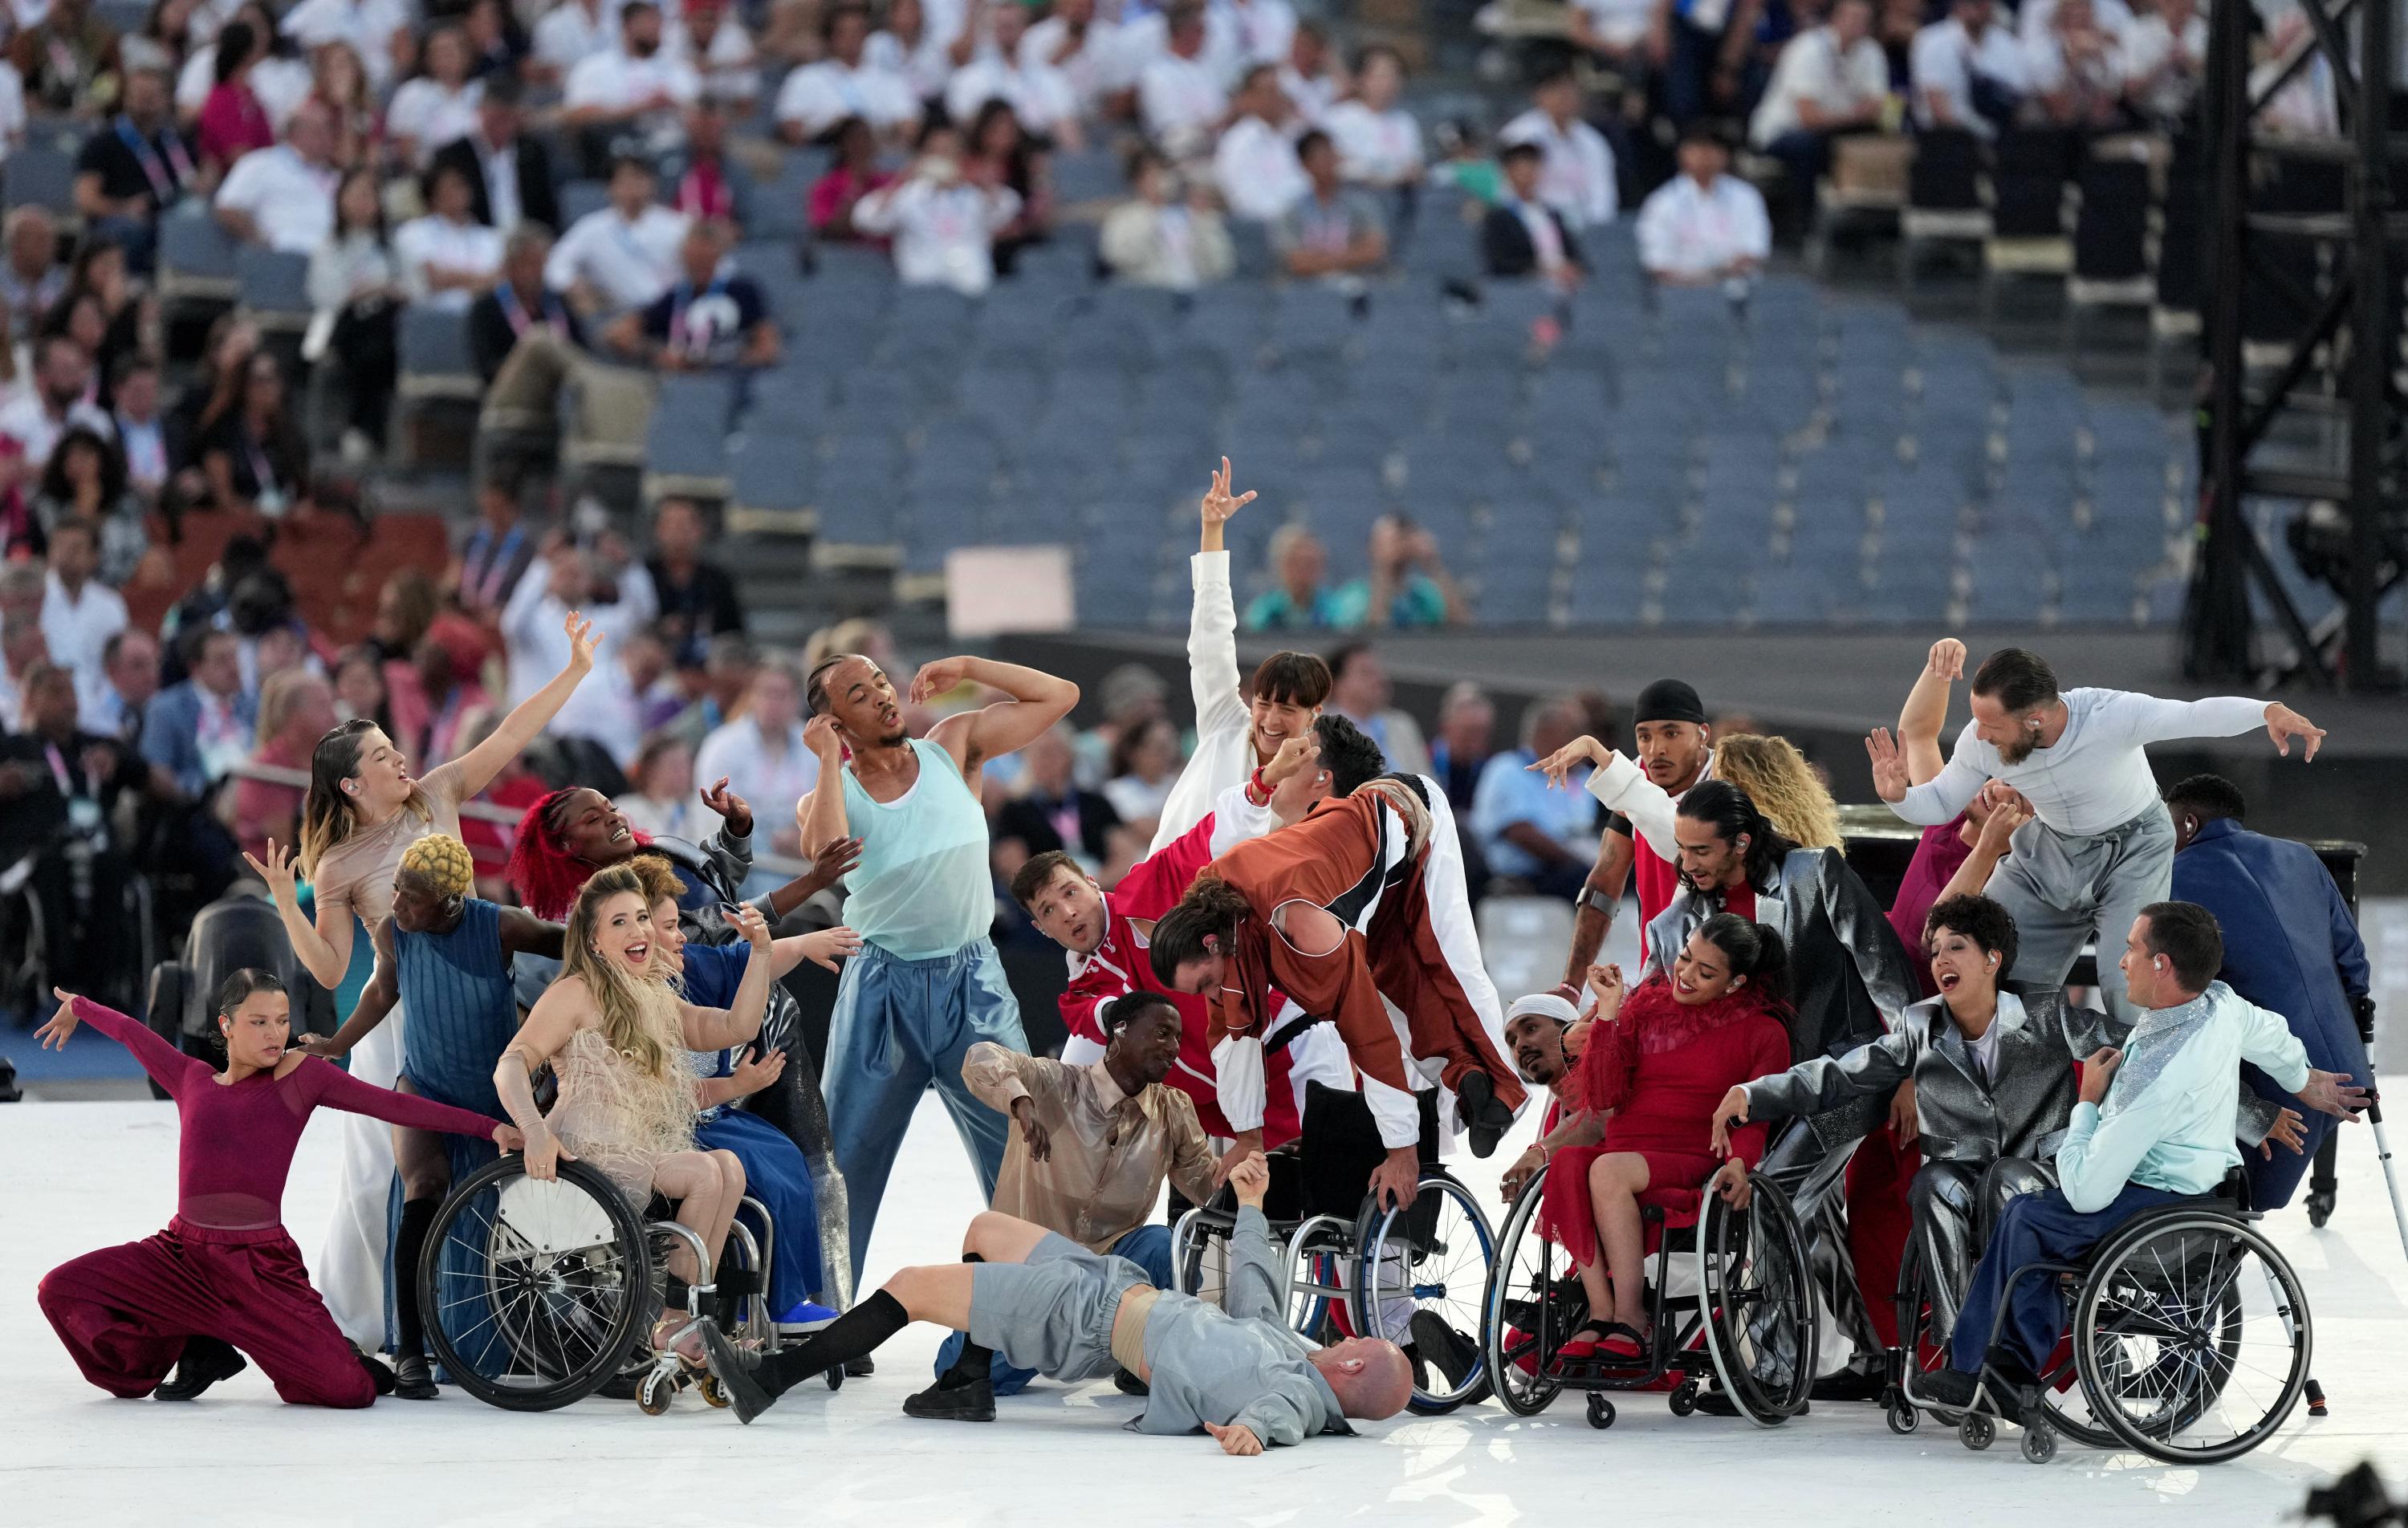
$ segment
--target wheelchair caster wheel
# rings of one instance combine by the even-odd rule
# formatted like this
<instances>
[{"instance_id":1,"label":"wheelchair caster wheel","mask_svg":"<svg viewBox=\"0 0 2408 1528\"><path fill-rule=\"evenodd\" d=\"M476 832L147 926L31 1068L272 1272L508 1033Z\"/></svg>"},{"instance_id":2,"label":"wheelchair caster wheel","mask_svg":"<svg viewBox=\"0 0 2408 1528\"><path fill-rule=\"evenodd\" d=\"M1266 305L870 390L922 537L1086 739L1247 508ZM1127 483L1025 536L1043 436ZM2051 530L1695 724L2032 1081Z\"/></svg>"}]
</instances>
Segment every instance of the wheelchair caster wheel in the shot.
<instances>
[{"instance_id":1,"label":"wheelchair caster wheel","mask_svg":"<svg viewBox=\"0 0 2408 1528\"><path fill-rule=\"evenodd\" d=\"M2054 1428L2044 1425L2028 1428L2024 1434L2021 1444L2022 1456L2028 1462L2037 1464L2045 1464L2055 1457L2057 1445L2057 1435Z\"/></svg>"},{"instance_id":2,"label":"wheelchair caster wheel","mask_svg":"<svg viewBox=\"0 0 2408 1528\"><path fill-rule=\"evenodd\" d=\"M1698 1388L1695 1381L1686 1381L1675 1388L1670 1394L1668 1402L1671 1413L1677 1417L1686 1418L1696 1412Z\"/></svg>"},{"instance_id":3,"label":"wheelchair caster wheel","mask_svg":"<svg viewBox=\"0 0 2408 1528\"><path fill-rule=\"evenodd\" d=\"M1617 1419L1614 1406L1602 1393L1592 1392L1587 1398L1586 1408L1587 1421L1592 1427L1600 1430L1610 1429Z\"/></svg>"},{"instance_id":4,"label":"wheelchair caster wheel","mask_svg":"<svg viewBox=\"0 0 2408 1528\"><path fill-rule=\"evenodd\" d=\"M1910 1405L1902 1401L1892 1403L1886 1413L1887 1425L1893 1433L1901 1435L1912 1435L1919 1426L1919 1413Z\"/></svg>"},{"instance_id":5,"label":"wheelchair caster wheel","mask_svg":"<svg viewBox=\"0 0 2408 1528\"><path fill-rule=\"evenodd\" d=\"M1958 1424L1959 1438L1964 1447L1971 1450L1979 1451L1988 1449L1995 1439L1996 1428L1994 1420L1987 1413L1969 1412L1962 1417Z\"/></svg>"},{"instance_id":6,"label":"wheelchair caster wheel","mask_svg":"<svg viewBox=\"0 0 2408 1528\"><path fill-rule=\"evenodd\" d=\"M638 1391L637 1405L647 1416L661 1416L668 1410L678 1388L675 1376L655 1371L644 1377Z\"/></svg>"},{"instance_id":7,"label":"wheelchair caster wheel","mask_svg":"<svg viewBox=\"0 0 2408 1528\"><path fill-rule=\"evenodd\" d=\"M2335 1194L2325 1192L2315 1192L2308 1196L2306 1206L2312 1228L2322 1229L2328 1222L2335 1205Z\"/></svg>"},{"instance_id":8,"label":"wheelchair caster wheel","mask_svg":"<svg viewBox=\"0 0 2408 1528\"><path fill-rule=\"evenodd\" d=\"M835 1365L824 1371L824 1376L827 1388L832 1392L839 1390L844 1382L845 1369L843 1365Z\"/></svg>"},{"instance_id":9,"label":"wheelchair caster wheel","mask_svg":"<svg viewBox=\"0 0 2408 1528\"><path fill-rule=\"evenodd\" d=\"M695 1387L705 1402L714 1409L727 1409L732 1404L715 1374L705 1373L695 1380Z\"/></svg>"}]
</instances>

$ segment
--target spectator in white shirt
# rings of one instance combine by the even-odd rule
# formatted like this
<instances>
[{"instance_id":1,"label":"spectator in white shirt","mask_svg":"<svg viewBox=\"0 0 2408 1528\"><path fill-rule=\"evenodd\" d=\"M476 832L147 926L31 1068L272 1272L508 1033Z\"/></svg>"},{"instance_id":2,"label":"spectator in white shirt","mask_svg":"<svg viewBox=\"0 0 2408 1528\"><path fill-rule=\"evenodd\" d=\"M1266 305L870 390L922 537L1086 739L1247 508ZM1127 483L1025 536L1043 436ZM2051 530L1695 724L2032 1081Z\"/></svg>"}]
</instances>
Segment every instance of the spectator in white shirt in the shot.
<instances>
[{"instance_id":1,"label":"spectator in white shirt","mask_svg":"<svg viewBox=\"0 0 2408 1528\"><path fill-rule=\"evenodd\" d=\"M1207 57L1206 11L1198 0L1178 0L1162 15L1165 40L1162 52L1144 65L1138 85L1139 115L1145 133L1177 163L1202 157L1228 113L1224 79Z\"/></svg>"},{"instance_id":2,"label":"spectator in white shirt","mask_svg":"<svg viewBox=\"0 0 2408 1528\"><path fill-rule=\"evenodd\" d=\"M1022 67L1043 66L1059 71L1068 81L1082 114L1092 116L1100 113L1107 96L1123 87L1119 23L1096 16L1096 0L1056 0L1046 19L1031 25L1020 42L1019 57Z\"/></svg>"},{"instance_id":3,"label":"spectator in white shirt","mask_svg":"<svg viewBox=\"0 0 2408 1528\"><path fill-rule=\"evenodd\" d=\"M803 739L801 678L787 663L768 661L754 671L743 714L710 731L695 755L694 771L696 780L725 783L736 793L763 806L762 821L770 828L769 846L772 852L792 855L797 852L795 813L781 808L810 793L818 781L818 758Z\"/></svg>"},{"instance_id":4,"label":"spectator in white shirt","mask_svg":"<svg viewBox=\"0 0 2408 1528\"><path fill-rule=\"evenodd\" d=\"M1291 108L1273 65L1263 64L1251 66L1231 104L1237 117L1222 135L1213 156L1214 180L1233 217L1268 223L1283 215L1308 191L1308 179L1287 128Z\"/></svg>"},{"instance_id":5,"label":"spectator in white shirt","mask_svg":"<svg viewBox=\"0 0 2408 1528\"><path fill-rule=\"evenodd\" d=\"M2295 7L2285 12L2271 25L2267 47L2269 57L2251 70L2248 87L2253 99L2273 93L2257 120L2259 128L2273 134L2331 136L2340 133L2337 95L2330 61L2318 50L2276 90L2275 81L2313 33L2305 12Z\"/></svg>"},{"instance_id":6,"label":"spectator in white shirt","mask_svg":"<svg viewBox=\"0 0 2408 1528\"><path fill-rule=\"evenodd\" d=\"M1364 48L1355 64L1355 96L1330 107L1326 126L1340 152L1342 176L1351 182L1384 191L1419 181L1426 162L1419 121L1397 105L1405 80L1405 64L1395 50L1382 44Z\"/></svg>"},{"instance_id":7,"label":"spectator in white shirt","mask_svg":"<svg viewBox=\"0 0 2408 1528\"><path fill-rule=\"evenodd\" d=\"M1955 0L1950 17L1918 31L1911 50L1910 70L1914 120L1925 128L1961 129L1987 140L2011 122L2027 86L2026 50L2009 28L1997 24L1994 0Z\"/></svg>"},{"instance_id":8,"label":"spectator in white shirt","mask_svg":"<svg viewBox=\"0 0 2408 1528\"><path fill-rule=\"evenodd\" d=\"M403 224L393 236L393 250L402 288L410 299L464 313L477 295L492 288L501 272L505 237L499 229L477 222L472 216L472 189L466 172L453 164L438 166L429 177L426 196L429 214Z\"/></svg>"},{"instance_id":9,"label":"spectator in white shirt","mask_svg":"<svg viewBox=\"0 0 2408 1528\"><path fill-rule=\"evenodd\" d=\"M944 92L948 115L957 122L970 122L988 100L1005 101L1025 132L1068 151L1082 146L1077 101L1066 78L1049 66L1019 62L1028 23L1026 7L1010 2L991 11L995 50L982 53L953 72Z\"/></svg>"},{"instance_id":10,"label":"spectator in white shirt","mask_svg":"<svg viewBox=\"0 0 2408 1528\"><path fill-rule=\"evenodd\" d=\"M1226 11L1232 21L1239 64L1283 64L1288 59L1298 24L1297 13L1287 0L1226 0Z\"/></svg>"},{"instance_id":11,"label":"spectator in white shirt","mask_svg":"<svg viewBox=\"0 0 2408 1528\"><path fill-rule=\"evenodd\" d=\"M1570 41L1598 59L1631 85L1643 84L1648 64L1645 47L1654 26L1657 6L1655 0L1573 0L1569 16Z\"/></svg>"},{"instance_id":12,"label":"spectator in white shirt","mask_svg":"<svg viewBox=\"0 0 2408 1528\"><path fill-rule=\"evenodd\" d=\"M1129 178L1136 194L1108 213L1099 235L1101 257L1117 278L1129 283L1184 291L1227 278L1235 267L1234 247L1210 191L1200 186L1186 191L1177 171L1155 150L1140 147L1131 157Z\"/></svg>"},{"instance_id":13,"label":"spectator in white shirt","mask_svg":"<svg viewBox=\"0 0 2408 1528\"><path fill-rule=\"evenodd\" d=\"M1728 173L1729 151L1718 136L1702 121L1684 131L1677 150L1680 173L1646 198L1637 220L1637 241L1641 265L1661 284L1685 286L1750 281L1770 253L1770 227L1763 197L1753 185Z\"/></svg>"},{"instance_id":14,"label":"spectator in white shirt","mask_svg":"<svg viewBox=\"0 0 2408 1528\"><path fill-rule=\"evenodd\" d=\"M1280 82L1299 121L1309 127L1327 129L1329 112L1348 92L1348 82L1325 28L1315 21L1299 22L1293 32L1289 54L1280 64Z\"/></svg>"},{"instance_id":15,"label":"spectator in white shirt","mask_svg":"<svg viewBox=\"0 0 2408 1528\"><path fill-rule=\"evenodd\" d=\"M2196 0L2160 0L2157 9L2137 18L2124 36L2122 53L2128 100L2136 113L2152 122L2171 128L2189 112L2202 83L2209 45L2208 26Z\"/></svg>"},{"instance_id":16,"label":"spectator in white shirt","mask_svg":"<svg viewBox=\"0 0 2408 1528\"><path fill-rule=\"evenodd\" d=\"M683 109L700 96L700 78L693 64L665 50L662 12L651 0L628 0L620 13L619 46L585 59L570 71L564 91L563 126L580 136L589 167L606 163L613 154L632 150L659 156L683 145Z\"/></svg>"},{"instance_id":17,"label":"spectator in white shirt","mask_svg":"<svg viewBox=\"0 0 2408 1528\"><path fill-rule=\"evenodd\" d=\"M107 683L105 651L109 639L127 627L128 616L123 599L96 578L99 561L99 527L91 520L79 517L63 521L50 531L49 569L40 623L51 661L74 672L79 698L97 700Z\"/></svg>"},{"instance_id":18,"label":"spectator in white shirt","mask_svg":"<svg viewBox=\"0 0 2408 1528\"><path fill-rule=\"evenodd\" d=\"M2119 123L2126 75L2116 32L2101 22L2090 0L2057 0L2046 26L2037 34L2026 31L2032 100L2027 114L2042 124L2090 131L2105 131Z\"/></svg>"},{"instance_id":19,"label":"spectator in white shirt","mask_svg":"<svg viewBox=\"0 0 2408 1528\"><path fill-rule=\"evenodd\" d=\"M1835 0L1828 23L1799 34L1784 46L1749 126L1751 142L1784 164L1788 201L1802 228L1812 224L1818 180L1829 168L1834 136L1878 127L1889 96L1888 63L1881 47L1870 35L1873 11L1870 0Z\"/></svg>"},{"instance_id":20,"label":"spectator in white shirt","mask_svg":"<svg viewBox=\"0 0 2408 1528\"><path fill-rule=\"evenodd\" d=\"M1534 107L1508 123L1499 135L1500 144L1535 143L1542 151L1540 194L1574 233L1612 222L1618 209L1618 190L1613 154L1603 135L1581 118L1582 92L1570 71L1558 71L1542 78L1534 90Z\"/></svg>"},{"instance_id":21,"label":"spectator in white shirt","mask_svg":"<svg viewBox=\"0 0 2408 1528\"><path fill-rule=\"evenodd\" d=\"M295 110L286 142L248 153L236 162L218 190L212 210L220 222L235 239L289 252L309 254L324 243L334 231L336 193L340 176L330 161L336 130L330 107L313 99Z\"/></svg>"},{"instance_id":22,"label":"spectator in white shirt","mask_svg":"<svg viewBox=\"0 0 2408 1528\"><path fill-rule=\"evenodd\" d=\"M2015 17L2019 36L2028 44L2037 41L2051 29L2058 0L2025 0ZM2092 21L2120 43L2128 35L2135 22L2135 15L2127 0L2091 0ZM2279 10L2285 15L2297 14L2296 7L2286 8L2270 4L2266 8L2271 11ZM2279 31L2281 24L2278 21L2273 26Z\"/></svg>"},{"instance_id":23,"label":"spectator in white shirt","mask_svg":"<svg viewBox=\"0 0 2408 1528\"><path fill-rule=\"evenodd\" d=\"M827 57L789 73L780 91L775 110L781 137L797 146L821 139L848 117L861 116L891 142L909 138L916 129L922 113L919 99L901 75L873 65L864 57L871 27L867 7L849 3L833 7L824 22Z\"/></svg>"},{"instance_id":24,"label":"spectator in white shirt","mask_svg":"<svg viewBox=\"0 0 2408 1528\"><path fill-rule=\"evenodd\" d=\"M560 83L583 59L610 50L615 36L615 8L607 7L603 0L560 0L536 22L532 35L532 54L526 64L530 76L545 83Z\"/></svg>"},{"instance_id":25,"label":"spectator in white shirt","mask_svg":"<svg viewBox=\"0 0 2408 1528\"><path fill-rule=\"evenodd\" d=\"M915 100L929 104L940 98L954 68L953 42L935 29L924 0L891 0L884 28L870 35L863 52L867 67L902 77Z\"/></svg>"},{"instance_id":26,"label":"spectator in white shirt","mask_svg":"<svg viewBox=\"0 0 2408 1528\"><path fill-rule=\"evenodd\" d=\"M658 298L677 278L680 252L688 220L653 201L658 181L649 161L627 155L615 163L608 187L609 205L580 219L555 245L546 265L545 281L551 289L566 293L573 307L590 317L645 306Z\"/></svg>"},{"instance_id":27,"label":"spectator in white shirt","mask_svg":"<svg viewBox=\"0 0 2408 1528\"><path fill-rule=\"evenodd\" d=\"M26 472L39 472L70 425L89 427L106 438L113 437L113 426L107 414L87 399L92 390L93 362L90 353L65 334L50 334L35 341L34 386L0 408L0 437L17 443Z\"/></svg>"},{"instance_id":28,"label":"spectator in white shirt","mask_svg":"<svg viewBox=\"0 0 2408 1528\"><path fill-rule=\"evenodd\" d=\"M551 681L544 665L566 663L570 653L565 621L571 608L583 612L602 638L604 658L547 726L552 735L588 738L603 746L623 765L632 762L640 742L639 694L624 663L613 660L658 614L657 593L640 560L617 563L563 541L550 549L542 561L517 582L498 625L506 645L509 704L514 707Z\"/></svg>"},{"instance_id":29,"label":"spectator in white shirt","mask_svg":"<svg viewBox=\"0 0 2408 1528\"><path fill-rule=\"evenodd\" d=\"M423 74L406 81L394 93L385 115L386 136L397 161L422 168L437 149L476 132L480 125L478 107L483 85L470 78L470 56L465 34L455 25L438 26L426 39L423 57Z\"/></svg>"},{"instance_id":30,"label":"spectator in white shirt","mask_svg":"<svg viewBox=\"0 0 2408 1528\"><path fill-rule=\"evenodd\" d=\"M761 90L756 47L742 22L731 13L724 0L686 0L679 21L668 34L669 52L689 62L700 74L704 93L724 106L748 115Z\"/></svg>"},{"instance_id":31,"label":"spectator in white shirt","mask_svg":"<svg viewBox=\"0 0 2408 1528\"><path fill-rule=\"evenodd\" d=\"M380 98L390 89L398 66L408 59L414 45L410 29L411 14L399 0L303 0L283 17L282 33L308 50L329 42L345 42L359 56L373 89Z\"/></svg>"},{"instance_id":32,"label":"spectator in white shirt","mask_svg":"<svg viewBox=\"0 0 2408 1528\"><path fill-rule=\"evenodd\" d=\"M899 179L861 198L852 214L855 227L867 233L891 235L897 277L907 285L945 285L971 296L985 293L995 281L994 239L1018 215L1022 199L1010 187L982 183L964 174L964 142L958 129L934 122L922 132L916 159Z\"/></svg>"}]
</instances>

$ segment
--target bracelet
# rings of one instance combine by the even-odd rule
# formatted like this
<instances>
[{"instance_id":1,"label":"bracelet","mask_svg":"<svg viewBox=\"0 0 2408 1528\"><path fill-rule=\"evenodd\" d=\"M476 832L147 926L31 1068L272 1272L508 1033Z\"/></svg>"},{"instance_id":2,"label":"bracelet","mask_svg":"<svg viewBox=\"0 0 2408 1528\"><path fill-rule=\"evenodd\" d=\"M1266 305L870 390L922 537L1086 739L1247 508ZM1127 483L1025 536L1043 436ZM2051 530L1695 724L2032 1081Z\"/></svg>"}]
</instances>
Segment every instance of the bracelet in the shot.
<instances>
[{"instance_id":1,"label":"bracelet","mask_svg":"<svg viewBox=\"0 0 2408 1528\"><path fill-rule=\"evenodd\" d=\"M1253 771L1246 788L1249 801L1256 806L1267 805L1272 792L1272 787L1265 781L1263 767L1258 765ZM1262 796L1260 801L1255 800L1256 792Z\"/></svg>"}]
</instances>

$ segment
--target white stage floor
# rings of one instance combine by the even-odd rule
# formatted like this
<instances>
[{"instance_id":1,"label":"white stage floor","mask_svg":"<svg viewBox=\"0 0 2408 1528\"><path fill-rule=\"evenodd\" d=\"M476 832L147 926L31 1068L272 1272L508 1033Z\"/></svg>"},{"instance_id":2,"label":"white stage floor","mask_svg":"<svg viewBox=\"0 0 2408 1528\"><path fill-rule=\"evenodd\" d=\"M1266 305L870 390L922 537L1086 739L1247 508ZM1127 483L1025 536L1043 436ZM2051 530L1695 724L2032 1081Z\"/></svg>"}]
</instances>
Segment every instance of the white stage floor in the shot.
<instances>
[{"instance_id":1,"label":"white stage floor","mask_svg":"<svg viewBox=\"0 0 2408 1528\"><path fill-rule=\"evenodd\" d=\"M1891 1435L1873 1406L1828 1406L1770 1433L1727 1419L1674 1419L1656 1397L1628 1397L1612 1432L1592 1432L1573 1397L1533 1421L1517 1421L1493 1404L1242 1460L1223 1457L1210 1441L1143 1437L1118 1430L1139 1406L1102 1383L1069 1392L1042 1381L987 1427L910 1421L898 1402L924 1383L939 1333L917 1327L879 1353L881 1372L833 1393L810 1383L748 1430L688 1394L661 1419L605 1401L534 1417L491 1410L451 1390L437 1403L383 1402L364 1414L283 1407L253 1368L191 1407L113 1400L85 1386L42 1320L33 1296L42 1271L93 1247L150 1234L172 1210L177 1126L167 1105L74 1103L0 1107L0 1346L14 1357L0 1392L0 1515L14 1523L474 1524L766 1522L1224 1524L1738 1521L1989 1524L2119 1521L2171 1507L2188 1528L2270 1528L2299 1507L2308 1487L2372 1454L2398 1492L2408 1479L2408 1274L2366 1131L2349 1133L2336 1221L2317 1234L2296 1207L2272 1223L2311 1296L2331 1418L2310 1422L2302 1407L2278 1439L2241 1463L2195 1471L2068 1447L2050 1466L2025 1464L2009 1436L1978 1456L1930 1425L1909 1439ZM871 1281L904 1262L952 1260L977 1196L955 1135L932 1097L914 1124L871 1258ZM331 1131L321 1119L305 1144L285 1207L305 1253L314 1255L332 1195ZM1469 1176L1493 1194L1490 1164L1469 1163Z\"/></svg>"}]
</instances>

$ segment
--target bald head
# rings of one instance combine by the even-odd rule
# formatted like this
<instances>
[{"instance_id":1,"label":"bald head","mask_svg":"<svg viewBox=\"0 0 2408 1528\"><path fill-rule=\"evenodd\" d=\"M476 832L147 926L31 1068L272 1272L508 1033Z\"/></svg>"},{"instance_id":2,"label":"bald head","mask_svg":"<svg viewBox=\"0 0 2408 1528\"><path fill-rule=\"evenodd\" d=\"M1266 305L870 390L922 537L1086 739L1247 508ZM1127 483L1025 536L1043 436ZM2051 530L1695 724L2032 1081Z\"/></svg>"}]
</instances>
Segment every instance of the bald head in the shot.
<instances>
[{"instance_id":1,"label":"bald head","mask_svg":"<svg viewBox=\"0 0 2408 1528\"><path fill-rule=\"evenodd\" d=\"M1352 1419L1381 1421L1393 1417L1404 1409L1412 1395L1412 1367L1398 1345L1385 1339L1356 1337L1314 1351L1310 1359L1338 1397L1343 1414Z\"/></svg>"}]
</instances>

